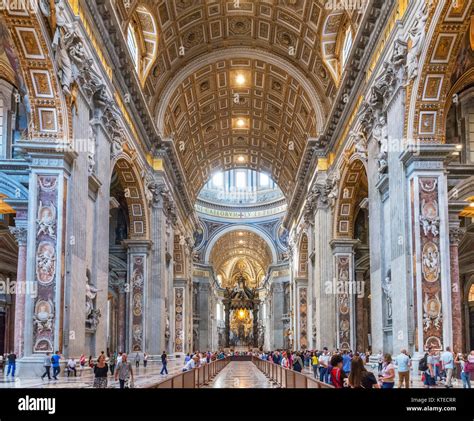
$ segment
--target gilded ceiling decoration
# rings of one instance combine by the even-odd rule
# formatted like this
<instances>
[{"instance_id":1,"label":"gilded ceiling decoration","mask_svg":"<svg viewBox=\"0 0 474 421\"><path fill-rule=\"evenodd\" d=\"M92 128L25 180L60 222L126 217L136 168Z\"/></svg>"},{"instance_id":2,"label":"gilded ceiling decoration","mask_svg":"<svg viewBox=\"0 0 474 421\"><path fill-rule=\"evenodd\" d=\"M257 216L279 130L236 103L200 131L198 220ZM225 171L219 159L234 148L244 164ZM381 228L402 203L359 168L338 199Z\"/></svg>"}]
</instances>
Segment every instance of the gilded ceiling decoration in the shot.
<instances>
[{"instance_id":1,"label":"gilded ceiling decoration","mask_svg":"<svg viewBox=\"0 0 474 421\"><path fill-rule=\"evenodd\" d=\"M121 7L125 25L139 8L150 11L156 21L158 30L158 49L155 61L145 83L144 92L150 107L157 117L158 130L165 136L173 139L190 188L191 199L195 199L198 192L214 171L242 167L270 173L288 198L294 190L296 174L300 165L308 139L322 132L335 92L334 82L322 59L321 39L324 23L332 43L337 37L337 17L326 21L330 10L325 8L326 2L321 0L213 0L177 0L132 2L126 10ZM190 65L194 65L192 72L182 73ZM240 55L235 55L233 49L239 49ZM241 84L237 81L239 77L245 81Z\"/></svg>"},{"instance_id":2,"label":"gilded ceiling decoration","mask_svg":"<svg viewBox=\"0 0 474 421\"><path fill-rule=\"evenodd\" d=\"M363 162L357 159L347 165L344 171L340 186L338 199L336 209L337 212L335 220L335 235L339 238L352 238L354 233L354 222L358 212L358 207L363 199L368 197L368 182L365 168Z\"/></svg>"},{"instance_id":3,"label":"gilded ceiling decoration","mask_svg":"<svg viewBox=\"0 0 474 421\"><path fill-rule=\"evenodd\" d=\"M257 286L259 279L267 270L272 261L272 256L268 244L261 237L254 233L249 231L233 231L222 236L215 244L210 255L210 263L221 276L223 286L232 286L232 281L235 281L235 275L241 270L244 274L249 287Z\"/></svg>"},{"instance_id":4,"label":"gilded ceiling decoration","mask_svg":"<svg viewBox=\"0 0 474 421\"><path fill-rule=\"evenodd\" d=\"M157 60L148 82L149 94L154 96L152 108L156 106L163 88L176 71L200 55L205 54L212 50L228 48L232 46L244 46L271 51L292 63L305 73L315 86L319 88L323 96L333 88L332 79L321 60L319 44L322 22L326 15L325 0L241 0L237 2L233 0L174 0L176 1L145 2L150 10L154 11L159 27L159 50Z\"/></svg>"},{"instance_id":5,"label":"gilded ceiling decoration","mask_svg":"<svg viewBox=\"0 0 474 421\"><path fill-rule=\"evenodd\" d=\"M213 171L237 168L248 168L272 174L273 178L285 195L289 195L294 185L294 179L309 136L315 136L317 123L311 97L297 80L277 66L259 60L238 58L218 61L203 66L179 85L170 98L165 116L165 135L173 137L184 171L191 186L191 195L194 199Z\"/></svg>"}]
</instances>

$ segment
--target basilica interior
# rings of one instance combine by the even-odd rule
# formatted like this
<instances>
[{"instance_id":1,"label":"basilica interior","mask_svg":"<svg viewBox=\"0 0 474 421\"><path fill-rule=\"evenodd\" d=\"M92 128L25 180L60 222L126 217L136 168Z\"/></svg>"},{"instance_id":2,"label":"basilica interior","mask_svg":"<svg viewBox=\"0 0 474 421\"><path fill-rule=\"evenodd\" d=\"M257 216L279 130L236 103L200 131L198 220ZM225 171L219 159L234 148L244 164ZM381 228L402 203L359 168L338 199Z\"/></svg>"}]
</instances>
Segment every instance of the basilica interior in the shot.
<instances>
[{"instance_id":1,"label":"basilica interior","mask_svg":"<svg viewBox=\"0 0 474 421\"><path fill-rule=\"evenodd\" d=\"M227 349L295 350L336 349L396 353L405 348L414 356L431 347L466 352L474 349L474 23L472 0L374 0L342 1L306 0L38 0L0 9L0 354L16 352L19 371L40 366L46 352L60 351L65 357L124 351L158 357L164 351L176 358L195 351Z\"/></svg>"}]
</instances>

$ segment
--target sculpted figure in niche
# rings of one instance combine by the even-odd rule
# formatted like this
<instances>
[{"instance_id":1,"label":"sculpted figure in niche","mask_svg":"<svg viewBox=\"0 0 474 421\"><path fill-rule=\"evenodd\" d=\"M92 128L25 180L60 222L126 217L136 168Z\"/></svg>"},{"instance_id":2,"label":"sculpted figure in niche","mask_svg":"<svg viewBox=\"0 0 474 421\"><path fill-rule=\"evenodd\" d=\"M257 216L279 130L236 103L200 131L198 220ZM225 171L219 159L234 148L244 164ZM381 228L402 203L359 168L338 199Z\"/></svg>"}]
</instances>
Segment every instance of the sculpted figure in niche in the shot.
<instances>
[{"instance_id":1,"label":"sculpted figure in niche","mask_svg":"<svg viewBox=\"0 0 474 421\"><path fill-rule=\"evenodd\" d=\"M101 315L99 310L95 308L95 300L97 295L98 289L92 285L91 280L91 276L90 271L88 268L86 271L86 303L85 307L86 319L86 325L92 329L96 329L99 322L99 318Z\"/></svg>"},{"instance_id":2,"label":"sculpted figure in niche","mask_svg":"<svg viewBox=\"0 0 474 421\"><path fill-rule=\"evenodd\" d=\"M387 317L389 320L392 319L392 286L391 277L389 276L388 275L382 283L382 288L384 292L386 300L387 306Z\"/></svg>"}]
</instances>

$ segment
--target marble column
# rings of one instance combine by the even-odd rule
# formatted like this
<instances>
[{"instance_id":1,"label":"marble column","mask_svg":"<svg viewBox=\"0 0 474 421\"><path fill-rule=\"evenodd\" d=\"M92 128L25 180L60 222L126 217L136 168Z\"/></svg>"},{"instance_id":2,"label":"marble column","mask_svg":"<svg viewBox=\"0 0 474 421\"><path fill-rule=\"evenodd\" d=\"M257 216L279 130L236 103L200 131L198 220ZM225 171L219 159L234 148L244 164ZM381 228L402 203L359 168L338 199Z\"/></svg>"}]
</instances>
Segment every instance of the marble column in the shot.
<instances>
[{"instance_id":1,"label":"marble column","mask_svg":"<svg viewBox=\"0 0 474 421\"><path fill-rule=\"evenodd\" d=\"M187 311L185 303L186 301L186 290L184 282L180 285L174 287L174 301L173 322L174 330L173 351L175 354L179 354L183 355L185 351L186 335L185 316Z\"/></svg>"},{"instance_id":2,"label":"marble column","mask_svg":"<svg viewBox=\"0 0 474 421\"><path fill-rule=\"evenodd\" d=\"M18 246L18 258L16 284L15 297L15 309L14 332L14 351L18 358L21 358L24 354L24 338L25 316L25 306L26 296L29 292L29 283L27 284L26 272L27 250L27 227L19 225L17 220L17 226L13 227L10 227L10 231L14 236Z\"/></svg>"},{"instance_id":3,"label":"marble column","mask_svg":"<svg viewBox=\"0 0 474 421\"><path fill-rule=\"evenodd\" d=\"M402 154L401 159L407 170L407 177L409 189L412 243L412 272L413 276L416 329L415 349L420 354L429 347L440 350L452 345L453 332L451 275L450 270L447 180L445 169L445 162L449 156L455 149L453 145L422 145L416 148L410 148Z\"/></svg>"},{"instance_id":4,"label":"marble column","mask_svg":"<svg viewBox=\"0 0 474 421\"><path fill-rule=\"evenodd\" d=\"M308 349L308 294L307 279L297 279L296 282L297 299L296 310L297 328L295 337L297 342L295 347L298 349Z\"/></svg>"},{"instance_id":5,"label":"marble column","mask_svg":"<svg viewBox=\"0 0 474 421\"><path fill-rule=\"evenodd\" d=\"M129 330L128 334L129 340L129 352L137 353L150 353L148 349L148 339L146 329L147 318L150 313L146 307L148 295L148 255L151 243L146 240L125 240L123 243L128 250L128 277L127 281L129 293L129 318L128 322Z\"/></svg>"},{"instance_id":6,"label":"marble column","mask_svg":"<svg viewBox=\"0 0 474 421\"><path fill-rule=\"evenodd\" d=\"M354 247L358 244L358 240L346 239L336 239L331 241L331 246L333 250L335 278L333 284L332 293L336 301L336 316L337 344L337 348L342 349L355 349L355 300L357 288L354 279Z\"/></svg>"},{"instance_id":7,"label":"marble column","mask_svg":"<svg viewBox=\"0 0 474 421\"><path fill-rule=\"evenodd\" d=\"M336 346L336 303L334 295L326 287L333 284L333 258L330 245L333 231L333 213L331 207L327 201L327 196L320 195L315 204L314 223L314 255L315 265L312 278L308 281L313 283L313 298L316 304L314 311L313 322L313 330L316 335L316 341L315 345L318 350L326 347L333 350ZM315 183L324 188L327 182L327 171L319 171Z\"/></svg>"},{"instance_id":8,"label":"marble column","mask_svg":"<svg viewBox=\"0 0 474 421\"><path fill-rule=\"evenodd\" d=\"M460 281L459 266L459 244L465 233L465 229L460 227L459 213L466 207L466 202L449 202L449 219L450 261L451 289L452 322L453 340L453 351L457 353L464 351L463 340L462 317L462 289Z\"/></svg>"},{"instance_id":9,"label":"marble column","mask_svg":"<svg viewBox=\"0 0 474 421\"><path fill-rule=\"evenodd\" d=\"M230 343L230 302L226 302L224 303L225 309L225 347L229 349Z\"/></svg>"},{"instance_id":10,"label":"marble column","mask_svg":"<svg viewBox=\"0 0 474 421\"><path fill-rule=\"evenodd\" d=\"M355 300L355 307L356 329L356 335L355 333L356 341L356 351L361 352L365 352L367 348L367 337L365 316L364 301L364 295L360 296L357 296ZM365 285L364 274L365 270L356 270L355 275L355 279L358 285Z\"/></svg>"},{"instance_id":11,"label":"marble column","mask_svg":"<svg viewBox=\"0 0 474 421\"><path fill-rule=\"evenodd\" d=\"M126 324L127 308L126 304L127 300L127 290L129 290L129 286L127 283L127 272L119 272L119 280L120 280L118 288L118 325L118 351L125 352L127 348L126 345Z\"/></svg>"}]
</instances>

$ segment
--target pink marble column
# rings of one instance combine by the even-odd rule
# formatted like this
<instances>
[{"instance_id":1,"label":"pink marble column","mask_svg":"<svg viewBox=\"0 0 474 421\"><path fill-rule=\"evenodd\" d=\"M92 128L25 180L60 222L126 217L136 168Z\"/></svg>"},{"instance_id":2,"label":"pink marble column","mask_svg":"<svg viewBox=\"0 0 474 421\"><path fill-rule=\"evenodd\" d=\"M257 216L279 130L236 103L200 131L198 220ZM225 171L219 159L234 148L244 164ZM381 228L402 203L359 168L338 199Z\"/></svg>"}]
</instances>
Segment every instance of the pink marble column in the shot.
<instances>
[{"instance_id":1,"label":"pink marble column","mask_svg":"<svg viewBox=\"0 0 474 421\"><path fill-rule=\"evenodd\" d=\"M27 229L23 227L10 227L10 231L15 238L18 245L18 258L17 273L15 297L15 308L14 331L14 351L18 358L21 358L24 354L24 342L25 320L25 305L27 289L26 279L27 243Z\"/></svg>"},{"instance_id":2,"label":"pink marble column","mask_svg":"<svg viewBox=\"0 0 474 421\"><path fill-rule=\"evenodd\" d=\"M462 294L459 276L459 268L458 249L459 243L464 233L464 229L457 227L452 227L450 230L450 263L451 285L452 324L453 338L453 351L457 353L462 352L463 348L462 314Z\"/></svg>"},{"instance_id":3,"label":"pink marble column","mask_svg":"<svg viewBox=\"0 0 474 421\"><path fill-rule=\"evenodd\" d=\"M119 291L118 308L118 352L126 352L126 328L125 324L126 316L126 293L121 287Z\"/></svg>"}]
</instances>

